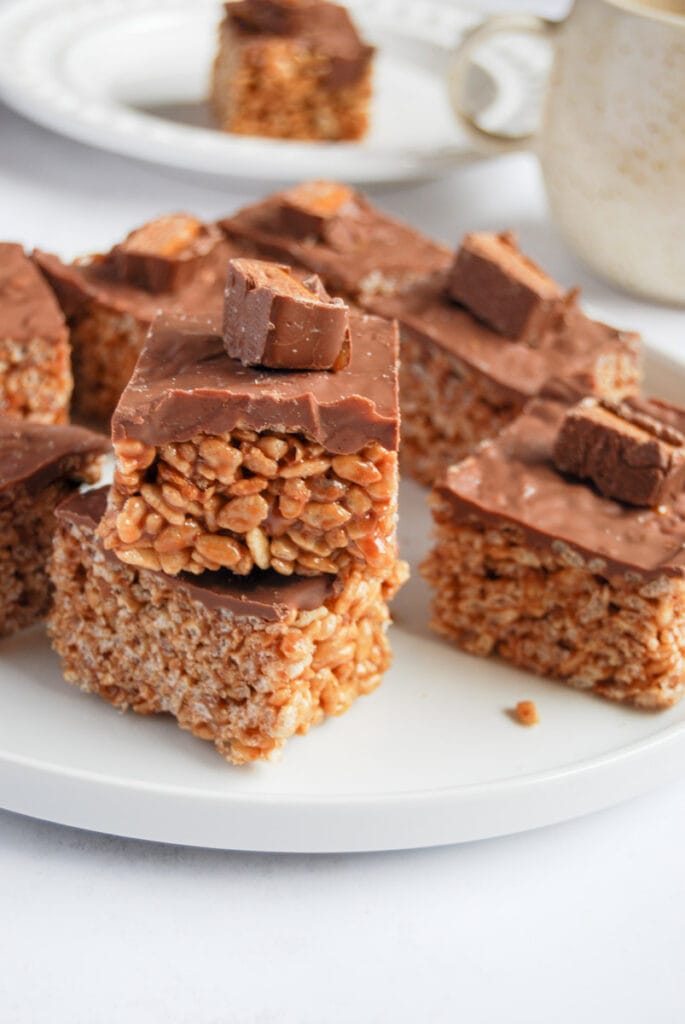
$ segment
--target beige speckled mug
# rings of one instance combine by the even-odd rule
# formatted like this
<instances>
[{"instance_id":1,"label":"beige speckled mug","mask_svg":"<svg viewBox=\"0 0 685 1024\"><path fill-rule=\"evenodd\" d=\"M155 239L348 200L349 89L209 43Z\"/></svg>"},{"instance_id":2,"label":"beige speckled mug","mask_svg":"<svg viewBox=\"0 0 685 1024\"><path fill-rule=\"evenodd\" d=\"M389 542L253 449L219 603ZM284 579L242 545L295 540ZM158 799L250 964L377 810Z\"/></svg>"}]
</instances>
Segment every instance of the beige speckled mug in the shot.
<instances>
[{"instance_id":1,"label":"beige speckled mug","mask_svg":"<svg viewBox=\"0 0 685 1024\"><path fill-rule=\"evenodd\" d=\"M539 155L552 213L567 240L592 267L626 289L664 301L685 303L685 0L578 0L564 22L552 23L530 15L492 17L467 36L455 57L451 84L454 106L469 126L475 141L485 151L504 151L531 145ZM542 33L553 38L555 54L541 128L533 139L508 138L482 129L462 108L463 82L474 51L488 36L505 31Z\"/></svg>"}]
</instances>

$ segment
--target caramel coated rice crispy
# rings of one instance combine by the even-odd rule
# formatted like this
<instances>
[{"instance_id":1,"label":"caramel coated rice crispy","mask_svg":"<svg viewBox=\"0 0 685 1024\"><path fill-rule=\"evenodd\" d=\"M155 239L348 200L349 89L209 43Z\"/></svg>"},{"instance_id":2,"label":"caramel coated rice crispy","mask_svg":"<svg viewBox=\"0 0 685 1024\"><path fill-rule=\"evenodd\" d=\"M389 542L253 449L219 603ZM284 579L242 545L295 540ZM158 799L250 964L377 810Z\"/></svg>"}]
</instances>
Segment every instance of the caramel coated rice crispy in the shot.
<instances>
[{"instance_id":1,"label":"caramel coated rice crispy","mask_svg":"<svg viewBox=\"0 0 685 1024\"><path fill-rule=\"evenodd\" d=\"M331 586L329 597L315 610L292 610L280 621L237 615L194 599L187 588L161 574L128 566L104 552L91 526L61 521L57 535L51 569L56 601L48 623L53 644L62 659L65 679L119 707L143 714L169 712L182 728L212 742L223 756L236 765L270 757L295 733L303 733L326 716L344 713L357 696L374 690L391 661L386 632L389 621L387 603L407 575L404 565L396 561L383 578L355 569Z\"/></svg>"},{"instance_id":2,"label":"caramel coated rice crispy","mask_svg":"<svg viewBox=\"0 0 685 1024\"><path fill-rule=\"evenodd\" d=\"M100 479L100 459L75 457L65 464L61 477L38 491L22 483L5 489L0 496L0 636L10 635L44 618L51 604L51 588L47 572L55 528L54 512L59 503L72 493L80 480L93 483Z\"/></svg>"},{"instance_id":3,"label":"caramel coated rice crispy","mask_svg":"<svg viewBox=\"0 0 685 1024\"><path fill-rule=\"evenodd\" d=\"M592 560L558 541L547 552L531 547L520 529L507 525L454 523L449 503L435 499L434 512L437 524L437 544L422 569L434 589L433 627L469 653L482 656L495 653L518 666L612 700L651 709L668 707L676 702L685 690L685 580L665 574L649 580L632 575L599 574Z\"/></svg>"},{"instance_id":4,"label":"caramel coated rice crispy","mask_svg":"<svg viewBox=\"0 0 685 1024\"><path fill-rule=\"evenodd\" d=\"M127 438L115 443L116 471L108 507L99 531L107 548L129 565L175 574L227 568L240 575L268 567L285 576L350 572L357 566L382 577L396 561L397 455L373 441L357 453L333 455L303 435L236 429L220 436L199 435L186 442L153 447Z\"/></svg>"}]
</instances>

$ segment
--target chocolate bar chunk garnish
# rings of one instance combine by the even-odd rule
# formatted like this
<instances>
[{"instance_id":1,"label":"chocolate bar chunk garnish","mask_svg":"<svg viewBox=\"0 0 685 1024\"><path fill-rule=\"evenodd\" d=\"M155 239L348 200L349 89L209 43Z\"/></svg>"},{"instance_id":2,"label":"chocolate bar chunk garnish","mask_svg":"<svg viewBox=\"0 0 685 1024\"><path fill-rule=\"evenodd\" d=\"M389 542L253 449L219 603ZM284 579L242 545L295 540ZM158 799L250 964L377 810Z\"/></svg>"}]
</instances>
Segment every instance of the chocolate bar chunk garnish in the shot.
<instances>
[{"instance_id":1,"label":"chocolate bar chunk garnish","mask_svg":"<svg viewBox=\"0 0 685 1024\"><path fill-rule=\"evenodd\" d=\"M280 201L279 219L281 229L292 238L312 238L322 241L326 240L328 231L337 220L354 214L356 207L356 199L354 191L347 186L333 182L317 181L301 184L281 194Z\"/></svg>"},{"instance_id":2,"label":"chocolate bar chunk garnish","mask_svg":"<svg viewBox=\"0 0 685 1024\"><path fill-rule=\"evenodd\" d=\"M654 507L664 504L677 495L685 484L685 436L676 429L625 403L612 403L604 400L586 399L566 413L556 438L553 453L555 464L561 471L592 481L603 495L632 505Z\"/></svg>"},{"instance_id":3,"label":"chocolate bar chunk garnish","mask_svg":"<svg viewBox=\"0 0 685 1024\"><path fill-rule=\"evenodd\" d=\"M263 261L248 259L230 260L224 308L223 335L227 353L245 365L292 370L338 370L348 365L350 356L350 329L348 308L343 300L320 297L295 278L288 267Z\"/></svg>"},{"instance_id":4,"label":"chocolate bar chunk garnish","mask_svg":"<svg viewBox=\"0 0 685 1024\"><path fill-rule=\"evenodd\" d=\"M302 29L305 16L316 4L319 0L239 0L225 5L226 10L230 17L244 29L248 31L279 35L296 33Z\"/></svg>"},{"instance_id":5,"label":"chocolate bar chunk garnish","mask_svg":"<svg viewBox=\"0 0 685 1024\"><path fill-rule=\"evenodd\" d=\"M512 339L532 343L537 340L563 306L564 293L556 282L519 251L514 234L506 232L499 234L480 233L466 235L457 253L447 284L450 297L469 309L475 316L503 335Z\"/></svg>"},{"instance_id":6,"label":"chocolate bar chunk garnish","mask_svg":"<svg viewBox=\"0 0 685 1024\"><path fill-rule=\"evenodd\" d=\"M191 280L221 240L221 233L214 225L207 225L185 214L173 214L152 221L130 233L123 242L115 246L107 258L107 262L112 275L120 280L153 293L166 292L182 286Z\"/></svg>"}]
</instances>

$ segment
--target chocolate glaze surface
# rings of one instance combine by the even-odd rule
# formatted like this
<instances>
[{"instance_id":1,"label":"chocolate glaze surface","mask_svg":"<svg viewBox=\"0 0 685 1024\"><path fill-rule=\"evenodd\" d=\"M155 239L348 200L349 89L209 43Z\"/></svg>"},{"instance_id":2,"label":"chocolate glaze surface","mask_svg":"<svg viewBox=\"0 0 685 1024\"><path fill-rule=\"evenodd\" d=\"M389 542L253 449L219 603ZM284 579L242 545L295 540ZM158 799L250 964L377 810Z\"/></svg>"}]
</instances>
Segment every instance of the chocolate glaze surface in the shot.
<instances>
[{"instance_id":1,"label":"chocolate glaze surface","mask_svg":"<svg viewBox=\"0 0 685 1024\"><path fill-rule=\"evenodd\" d=\"M22 342L36 337L57 339L65 330L64 318L52 292L39 272L25 253L21 245L13 243L0 243L0 337Z\"/></svg>"},{"instance_id":2,"label":"chocolate glaze surface","mask_svg":"<svg viewBox=\"0 0 685 1024\"><path fill-rule=\"evenodd\" d=\"M364 75L373 57L374 48L363 42L347 10L342 6L322 0L241 0L225 4L226 19L243 44L249 44L257 36L291 36L302 46L328 59L322 79L330 88L341 88L356 82Z\"/></svg>"},{"instance_id":3,"label":"chocolate glaze surface","mask_svg":"<svg viewBox=\"0 0 685 1024\"><path fill-rule=\"evenodd\" d=\"M259 255L297 264L321 275L327 287L343 296L356 297L362 288L369 287L379 275L397 287L436 270L447 270L453 261L450 250L375 209L363 195L338 184L312 182L272 196L221 221L220 225L230 238L252 244ZM321 187L338 196L338 202L321 209ZM308 207L312 210L308 225L302 214Z\"/></svg>"},{"instance_id":4,"label":"chocolate glaze surface","mask_svg":"<svg viewBox=\"0 0 685 1024\"><path fill-rule=\"evenodd\" d=\"M231 257L241 255L237 248L222 240L198 263L194 264L192 275L168 291L153 293L140 286L117 279L117 271L107 256L94 255L65 265L57 256L37 250L33 252L32 259L46 277L68 319L78 321L92 304L101 305L119 314L129 314L144 325L150 325L158 312L180 312L209 316L221 314L228 262Z\"/></svg>"},{"instance_id":5,"label":"chocolate glaze surface","mask_svg":"<svg viewBox=\"0 0 685 1024\"><path fill-rule=\"evenodd\" d=\"M163 580L168 589L181 589L186 591L192 599L212 609L227 611L238 617L252 617L274 622L283 620L293 611L315 610L338 591L339 584L334 577L284 577L272 571L255 571L248 577L238 577L224 569L216 572L205 572L199 577L187 574L171 577L159 572L151 573L159 580ZM58 519L78 526L94 534L97 526L105 511L108 489L106 486L73 495L60 504L56 512ZM151 570L136 570L125 566L110 552L105 555L111 562L126 571L147 574Z\"/></svg>"},{"instance_id":6,"label":"chocolate glaze surface","mask_svg":"<svg viewBox=\"0 0 685 1024\"><path fill-rule=\"evenodd\" d=\"M132 378L122 396L112 421L113 440L131 438L153 446L187 440L200 433L221 434L238 426L259 431L272 429L304 434L336 453L352 453L375 440L391 451L397 449L399 428L397 381L397 332L395 324L353 312L350 316L352 360L345 369L333 373L326 371L287 371L248 367L229 357L224 348L220 320L162 316L154 324Z\"/></svg>"},{"instance_id":7,"label":"chocolate glaze surface","mask_svg":"<svg viewBox=\"0 0 685 1024\"><path fill-rule=\"evenodd\" d=\"M393 296L376 296L365 304L371 311L383 316L397 318L403 331L416 338L439 346L462 362L496 382L507 393L519 399L536 396L549 378L559 377L576 383L580 394L594 390L598 371L608 355L637 357L640 339L637 334L618 330L587 317L574 302L568 305L559 319L534 345L512 342L476 319L470 312L452 301L446 292L446 274L437 274Z\"/></svg>"},{"instance_id":8,"label":"chocolate glaze surface","mask_svg":"<svg viewBox=\"0 0 685 1024\"><path fill-rule=\"evenodd\" d=\"M685 492L664 513L626 505L600 495L593 486L564 475L555 468L552 452L557 432L567 408L566 403L549 400L536 400L529 405L525 413L496 439L483 445L477 453L449 469L437 487L437 493L450 503L455 521L505 523L521 528L531 546L544 549L560 541L589 558L601 559L606 565L597 572L612 574L638 573L645 577L666 576L685 577Z\"/></svg>"},{"instance_id":9,"label":"chocolate glaze surface","mask_svg":"<svg viewBox=\"0 0 685 1024\"><path fill-rule=\"evenodd\" d=\"M73 426L51 426L25 421L9 415L0 415L0 490L19 484L37 491L62 475L65 461L74 456L103 454L111 448L107 438L84 428Z\"/></svg>"}]
</instances>

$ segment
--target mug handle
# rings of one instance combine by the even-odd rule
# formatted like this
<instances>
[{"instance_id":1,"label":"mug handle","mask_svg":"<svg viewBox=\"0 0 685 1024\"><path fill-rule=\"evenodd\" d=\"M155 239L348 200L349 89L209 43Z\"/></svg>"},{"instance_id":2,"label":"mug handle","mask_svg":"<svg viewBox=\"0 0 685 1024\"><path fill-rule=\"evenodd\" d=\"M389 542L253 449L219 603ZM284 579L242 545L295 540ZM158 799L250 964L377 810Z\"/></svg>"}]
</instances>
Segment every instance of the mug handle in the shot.
<instances>
[{"instance_id":1,"label":"mug handle","mask_svg":"<svg viewBox=\"0 0 685 1024\"><path fill-rule=\"evenodd\" d=\"M471 137L478 151L485 154L498 155L528 148L535 133L513 136L483 128L465 108L463 102L464 89L467 75L472 63L472 54L485 40L501 33L512 32L545 36L551 40L564 21L555 21L531 14L496 14L466 33L454 53L449 75L449 89L451 102L454 110Z\"/></svg>"}]
</instances>

